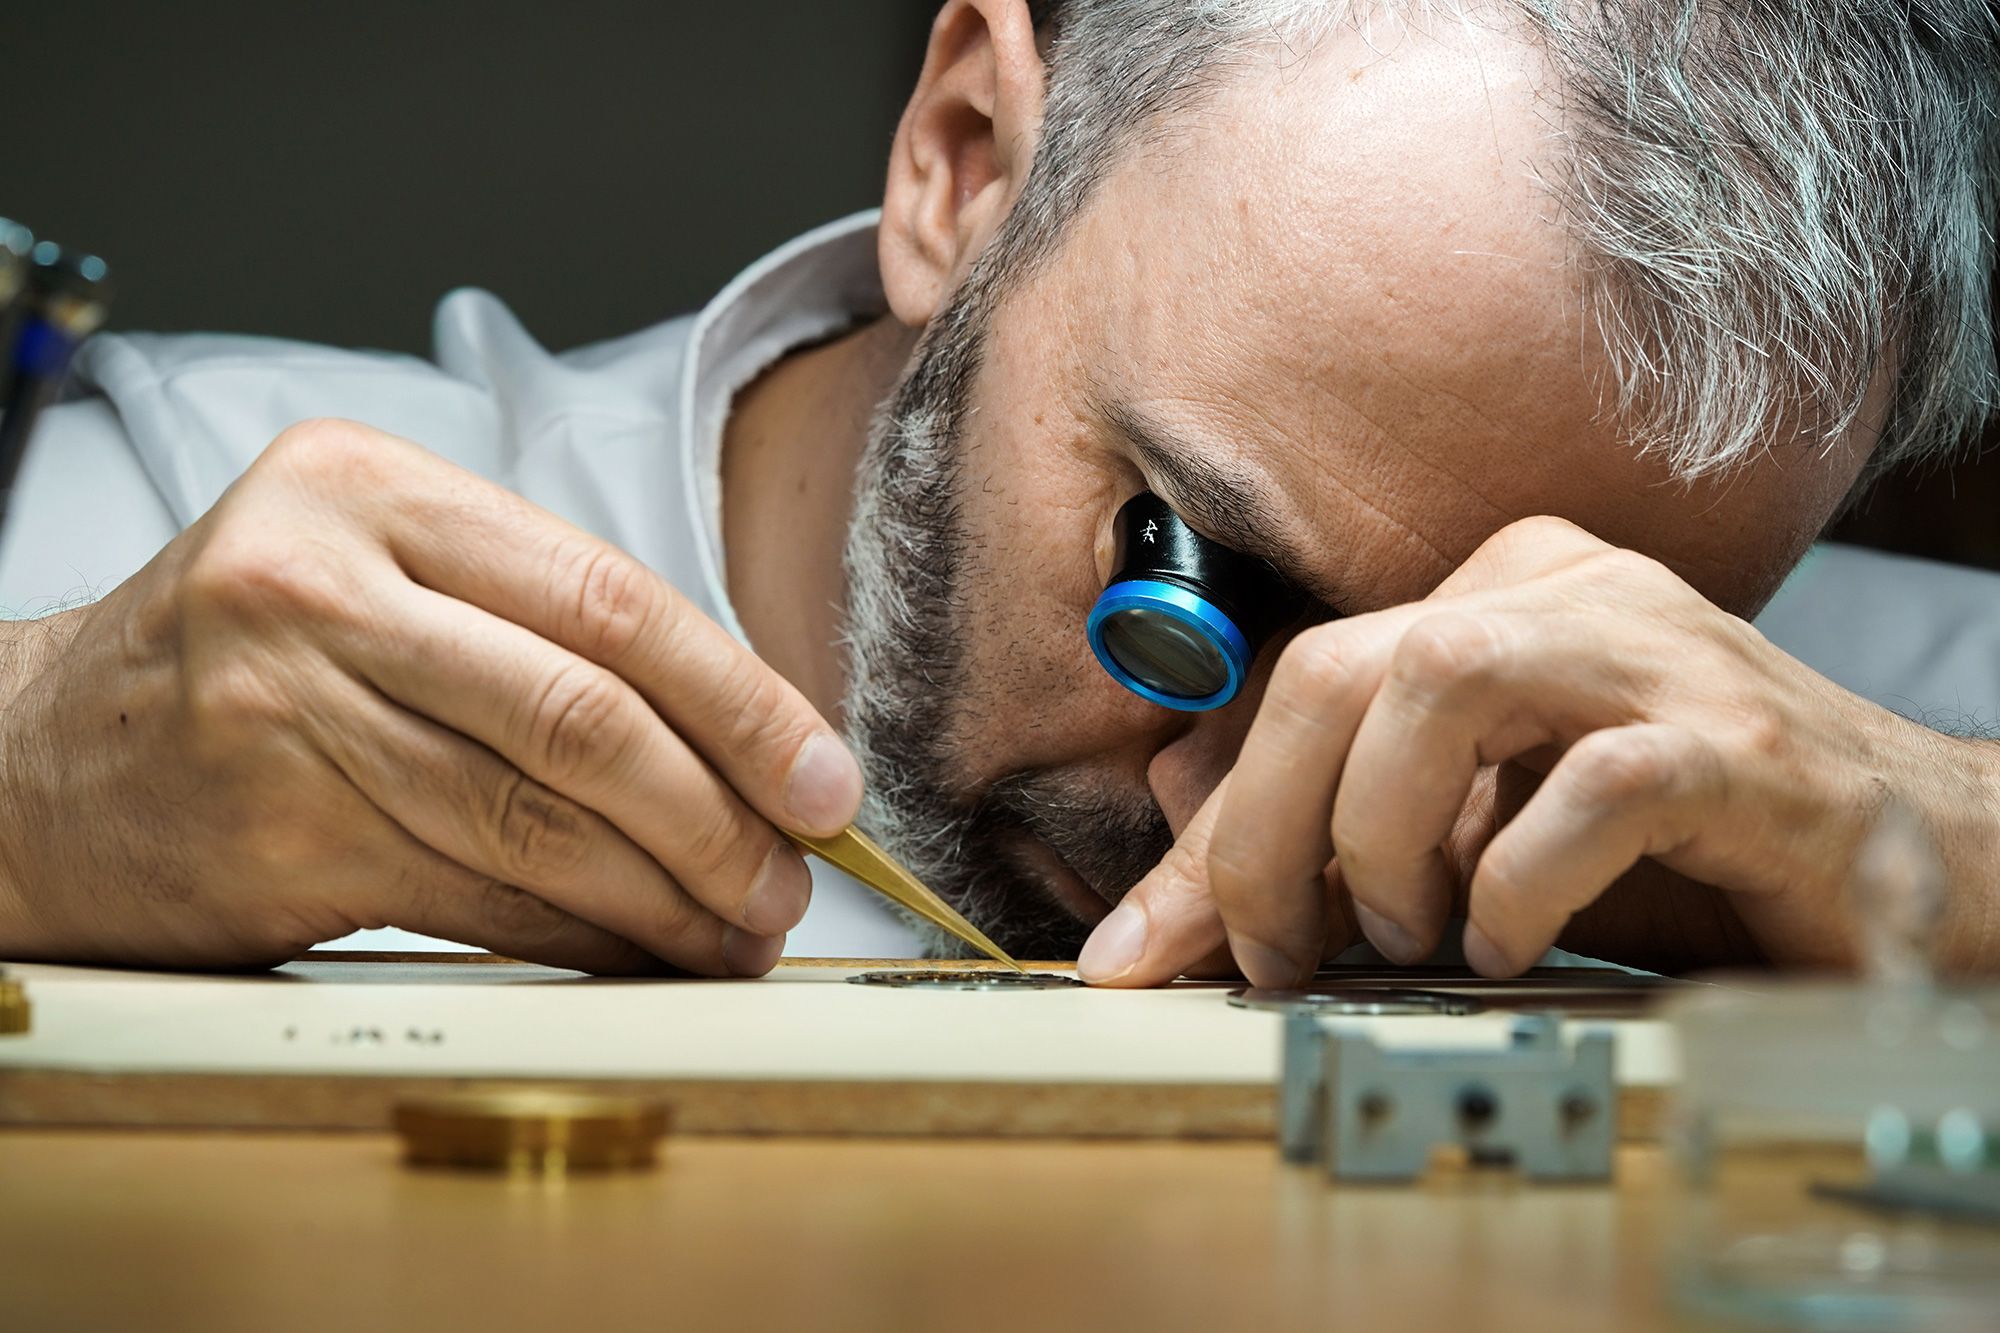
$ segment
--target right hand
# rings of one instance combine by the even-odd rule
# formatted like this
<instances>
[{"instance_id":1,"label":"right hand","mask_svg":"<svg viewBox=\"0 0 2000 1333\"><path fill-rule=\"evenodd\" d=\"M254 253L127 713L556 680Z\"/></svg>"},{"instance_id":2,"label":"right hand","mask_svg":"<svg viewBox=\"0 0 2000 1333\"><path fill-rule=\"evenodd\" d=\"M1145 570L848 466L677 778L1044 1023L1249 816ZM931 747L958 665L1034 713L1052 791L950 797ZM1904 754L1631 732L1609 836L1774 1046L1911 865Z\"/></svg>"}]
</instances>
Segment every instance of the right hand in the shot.
<instances>
[{"instance_id":1,"label":"right hand","mask_svg":"<svg viewBox=\"0 0 2000 1333\"><path fill-rule=\"evenodd\" d=\"M188 966L269 966L356 928L395 925L546 963L604 973L678 968L715 976L765 973L809 901L810 872L779 828L830 837L857 814L863 780L852 755L799 692L634 558L411 444L349 422L310 422L284 433L202 519L100 603L65 615L67 644L39 654L0 718L0 956Z\"/></svg>"}]
</instances>

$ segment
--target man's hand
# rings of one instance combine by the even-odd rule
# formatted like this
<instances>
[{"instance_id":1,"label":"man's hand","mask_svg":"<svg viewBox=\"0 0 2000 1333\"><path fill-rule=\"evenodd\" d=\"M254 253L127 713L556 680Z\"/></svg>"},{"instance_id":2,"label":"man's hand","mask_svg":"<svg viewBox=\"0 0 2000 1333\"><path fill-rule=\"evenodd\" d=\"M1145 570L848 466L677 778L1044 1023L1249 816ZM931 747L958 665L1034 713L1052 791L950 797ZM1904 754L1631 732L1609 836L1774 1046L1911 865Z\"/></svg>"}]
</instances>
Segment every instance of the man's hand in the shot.
<instances>
[{"instance_id":1,"label":"man's hand","mask_svg":"<svg viewBox=\"0 0 2000 1333\"><path fill-rule=\"evenodd\" d=\"M412 445L353 424L319 421L288 430L200 521L103 602L68 615L67 643L43 654L0 721L0 956L208 965L269 965L357 927L394 924L553 964L613 972L672 966L708 974L764 973L808 904L810 872L778 828L831 836L857 813L862 775L833 730L790 685L631 557Z\"/></svg>"},{"instance_id":2,"label":"man's hand","mask_svg":"<svg viewBox=\"0 0 2000 1333\"><path fill-rule=\"evenodd\" d=\"M1157 985L1226 950L1258 986L1293 986L1362 933L1395 962L1428 957L1453 913L1466 916L1465 957L1480 973L1509 976L1530 966L1582 911L1621 881L1625 912L1666 928L1659 900L1675 876L1723 890L1754 950L1777 962L1839 965L1854 955L1842 893L1857 845L1891 793L1920 811L1954 875L1946 955L1990 966L1999 938L1989 888L1999 802L1993 746L1940 736L1845 692L1788 657L1655 562L1605 544L1559 519L1527 519L1498 532L1425 601L1311 628L1283 650L1235 766L1159 866L1098 929L1080 964L1087 980Z\"/></svg>"}]
</instances>

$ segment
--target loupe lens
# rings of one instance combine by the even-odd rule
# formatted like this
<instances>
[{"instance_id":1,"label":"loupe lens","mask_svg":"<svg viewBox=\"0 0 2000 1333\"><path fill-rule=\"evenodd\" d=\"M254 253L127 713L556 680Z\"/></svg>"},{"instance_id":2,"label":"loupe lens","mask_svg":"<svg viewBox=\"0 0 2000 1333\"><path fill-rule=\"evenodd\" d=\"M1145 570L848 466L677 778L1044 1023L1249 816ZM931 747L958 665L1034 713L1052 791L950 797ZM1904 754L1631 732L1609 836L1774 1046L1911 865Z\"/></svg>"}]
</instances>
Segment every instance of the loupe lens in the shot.
<instances>
[{"instance_id":1,"label":"loupe lens","mask_svg":"<svg viewBox=\"0 0 2000 1333\"><path fill-rule=\"evenodd\" d=\"M1107 617L1100 630L1104 649L1135 680L1159 693L1182 699L1204 699L1226 688L1230 682L1229 666L1218 644L1173 616L1145 608L1130 608Z\"/></svg>"}]
</instances>

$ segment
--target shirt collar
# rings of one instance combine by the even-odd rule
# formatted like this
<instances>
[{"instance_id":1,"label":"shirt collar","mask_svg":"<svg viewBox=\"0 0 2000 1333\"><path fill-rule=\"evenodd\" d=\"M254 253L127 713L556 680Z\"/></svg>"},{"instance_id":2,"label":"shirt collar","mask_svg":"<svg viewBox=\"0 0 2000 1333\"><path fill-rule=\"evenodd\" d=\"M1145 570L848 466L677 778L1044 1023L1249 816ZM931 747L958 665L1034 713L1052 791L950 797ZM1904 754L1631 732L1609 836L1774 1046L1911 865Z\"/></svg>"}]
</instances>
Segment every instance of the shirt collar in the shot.
<instances>
[{"instance_id":1,"label":"shirt collar","mask_svg":"<svg viewBox=\"0 0 2000 1333\"><path fill-rule=\"evenodd\" d=\"M726 629L742 642L749 642L727 594L721 499L721 457L724 428L737 393L790 351L828 337L887 310L875 251L879 210L870 210L821 226L781 246L740 273L698 314L683 351L679 419L691 522L704 539L697 544L702 570Z\"/></svg>"}]
</instances>

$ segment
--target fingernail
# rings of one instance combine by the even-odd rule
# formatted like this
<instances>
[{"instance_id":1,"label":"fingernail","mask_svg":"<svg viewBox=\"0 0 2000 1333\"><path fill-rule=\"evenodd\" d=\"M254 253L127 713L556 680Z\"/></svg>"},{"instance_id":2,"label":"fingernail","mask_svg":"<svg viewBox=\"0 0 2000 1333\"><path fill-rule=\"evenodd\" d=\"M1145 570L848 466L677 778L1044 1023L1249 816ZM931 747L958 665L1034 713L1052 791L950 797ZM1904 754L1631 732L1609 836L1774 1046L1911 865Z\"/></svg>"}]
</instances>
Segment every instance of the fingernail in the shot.
<instances>
[{"instance_id":1,"label":"fingernail","mask_svg":"<svg viewBox=\"0 0 2000 1333\"><path fill-rule=\"evenodd\" d=\"M1254 986L1266 988L1283 988L1302 984L1314 969L1301 965L1282 951L1247 937L1232 935L1230 939L1231 952L1243 974Z\"/></svg>"},{"instance_id":2,"label":"fingernail","mask_svg":"<svg viewBox=\"0 0 2000 1333\"><path fill-rule=\"evenodd\" d=\"M1356 901L1354 905L1357 918L1367 939L1388 960L1399 965L1409 965L1420 962L1425 952L1413 936L1396 922Z\"/></svg>"},{"instance_id":3,"label":"fingernail","mask_svg":"<svg viewBox=\"0 0 2000 1333\"><path fill-rule=\"evenodd\" d=\"M755 934L734 926L725 928L721 951L723 962L733 975L741 977L760 977L772 970L782 953L786 938L782 934L768 936Z\"/></svg>"},{"instance_id":4,"label":"fingernail","mask_svg":"<svg viewBox=\"0 0 2000 1333\"><path fill-rule=\"evenodd\" d=\"M744 923L755 933L766 936L782 934L797 925L805 913L810 899L811 874L802 857L789 843L779 842L773 846L743 902L742 913Z\"/></svg>"},{"instance_id":5,"label":"fingernail","mask_svg":"<svg viewBox=\"0 0 2000 1333\"><path fill-rule=\"evenodd\" d=\"M830 733L820 733L807 741L788 775L785 799L787 810L798 831L817 836L833 836L848 826L858 812L862 796L863 779L858 765L846 746Z\"/></svg>"},{"instance_id":6,"label":"fingernail","mask_svg":"<svg viewBox=\"0 0 2000 1333\"><path fill-rule=\"evenodd\" d=\"M1482 929L1475 925L1468 923L1462 937L1462 949L1467 964L1475 971L1484 976L1497 976L1512 975L1515 970Z\"/></svg>"},{"instance_id":7,"label":"fingernail","mask_svg":"<svg viewBox=\"0 0 2000 1333\"><path fill-rule=\"evenodd\" d=\"M1090 984L1110 981L1128 972L1137 965L1144 953L1148 922L1145 912L1137 904L1122 903L1100 922L1088 939L1078 958L1077 967L1080 978Z\"/></svg>"}]
</instances>

